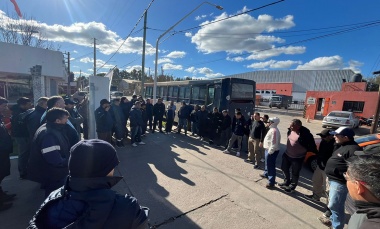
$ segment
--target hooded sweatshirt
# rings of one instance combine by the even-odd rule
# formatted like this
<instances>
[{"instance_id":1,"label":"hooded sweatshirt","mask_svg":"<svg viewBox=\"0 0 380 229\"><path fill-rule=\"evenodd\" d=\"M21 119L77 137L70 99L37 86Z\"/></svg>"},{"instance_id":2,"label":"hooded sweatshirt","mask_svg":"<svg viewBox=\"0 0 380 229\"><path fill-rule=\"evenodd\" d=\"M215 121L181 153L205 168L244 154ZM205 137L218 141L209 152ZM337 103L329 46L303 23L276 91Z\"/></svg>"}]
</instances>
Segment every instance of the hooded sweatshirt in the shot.
<instances>
[{"instance_id":1,"label":"hooded sweatshirt","mask_svg":"<svg viewBox=\"0 0 380 229\"><path fill-rule=\"evenodd\" d=\"M272 122L266 135L263 142L263 148L267 149L269 154L273 154L274 152L279 150L280 148L281 135L279 130L278 127L277 127L280 121L280 119L276 117L272 118L269 120Z\"/></svg>"},{"instance_id":2,"label":"hooded sweatshirt","mask_svg":"<svg viewBox=\"0 0 380 229\"><path fill-rule=\"evenodd\" d=\"M380 228L380 204L367 202L359 201L355 201L355 206L359 209L355 212L356 213L352 215L348 224L348 229L365 229L376 228Z\"/></svg>"}]
</instances>

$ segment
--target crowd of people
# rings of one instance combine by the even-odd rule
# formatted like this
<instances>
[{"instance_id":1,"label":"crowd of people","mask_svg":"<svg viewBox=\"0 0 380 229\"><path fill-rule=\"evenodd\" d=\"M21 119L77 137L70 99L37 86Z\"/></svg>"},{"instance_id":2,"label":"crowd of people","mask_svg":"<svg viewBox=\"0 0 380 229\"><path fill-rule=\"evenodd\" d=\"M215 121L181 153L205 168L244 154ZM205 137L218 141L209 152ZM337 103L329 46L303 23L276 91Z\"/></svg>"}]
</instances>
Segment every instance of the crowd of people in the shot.
<instances>
[{"instance_id":1,"label":"crowd of people","mask_svg":"<svg viewBox=\"0 0 380 229\"><path fill-rule=\"evenodd\" d=\"M218 148L224 153L242 156L243 141L247 141L247 157L244 161L251 164L254 169L262 169L261 177L267 180L266 188L272 190L276 188L276 183L285 193L291 193L297 188L302 167L307 151L317 154L317 166L312 178L313 186L311 195L304 195L308 200L319 201L323 197L328 199L326 212L318 218L324 225L337 229L344 228L346 195L356 209L348 228L376 228L368 225L379 225L380 220L380 152L379 147L363 152L354 140L355 132L349 128L339 128L334 131L324 129L318 134L322 139L318 149L311 131L298 119L294 119L290 122L286 137L287 141L281 160L281 168L284 178L283 182L276 182L276 160L280 154L281 136L279 128L280 119L256 112L246 119L239 108L235 109L234 117L230 117L227 110L220 111L215 106L210 113L206 106L190 105L183 101L178 109L173 101L166 106L160 98L153 106L151 100L133 95L131 101L124 97L111 100L102 99L94 113L98 140L88 140L88 100L85 98L78 103L60 96L40 97L34 109L30 99L23 97L17 100L17 104L12 107L12 135L1 121L0 136L0 183L10 172L9 154L13 152L12 137L17 145L19 178L39 182L47 198L30 223L30 228L36 228L42 224L63 227L71 223L82 228L91 228L100 225L107 227L118 228L117 223L124 223L132 228L138 228L147 224L147 215L134 197L119 195L109 189L121 179L113 176L113 172L119 161L114 147L124 147L129 137L131 146L146 145L141 139L148 133L155 133L157 129L161 133L169 134L173 132L187 135L190 130L191 135ZM0 211L9 209L15 196L2 190L0 185ZM6 110L8 101L0 96L0 114ZM87 217L82 217L89 209L89 205L94 214ZM173 130L174 119L178 117L177 129ZM115 202L119 206L110 206Z\"/></svg>"}]
</instances>

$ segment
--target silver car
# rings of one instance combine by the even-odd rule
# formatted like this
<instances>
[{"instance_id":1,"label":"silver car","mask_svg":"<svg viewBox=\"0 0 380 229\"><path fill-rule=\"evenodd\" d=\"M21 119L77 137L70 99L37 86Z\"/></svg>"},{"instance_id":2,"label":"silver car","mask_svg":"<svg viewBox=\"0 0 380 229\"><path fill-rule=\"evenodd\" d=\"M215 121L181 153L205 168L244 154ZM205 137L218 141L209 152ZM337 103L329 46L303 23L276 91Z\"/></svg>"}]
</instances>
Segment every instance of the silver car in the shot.
<instances>
[{"instance_id":1,"label":"silver car","mask_svg":"<svg viewBox=\"0 0 380 229\"><path fill-rule=\"evenodd\" d=\"M338 128L341 127L346 127L355 128L359 127L359 120L355 115L353 112L345 111L331 111L327 116L323 118L322 125L323 128L330 127Z\"/></svg>"}]
</instances>

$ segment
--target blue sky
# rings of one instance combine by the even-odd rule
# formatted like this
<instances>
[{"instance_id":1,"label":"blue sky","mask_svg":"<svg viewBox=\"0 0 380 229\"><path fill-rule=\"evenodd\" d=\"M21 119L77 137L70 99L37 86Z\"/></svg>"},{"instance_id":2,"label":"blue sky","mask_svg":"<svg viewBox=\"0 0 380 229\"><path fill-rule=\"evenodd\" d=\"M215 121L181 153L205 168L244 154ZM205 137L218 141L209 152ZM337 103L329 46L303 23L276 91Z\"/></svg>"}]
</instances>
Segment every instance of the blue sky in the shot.
<instances>
[{"instance_id":1,"label":"blue sky","mask_svg":"<svg viewBox=\"0 0 380 229\"><path fill-rule=\"evenodd\" d=\"M349 68L366 76L371 76L373 71L380 70L380 17L378 13L380 1L372 0L339 0L335 1L323 0L314 1L296 0L286 0L270 6L226 19L231 16L257 8L277 1L267 0L215 0L210 3L222 6L224 10L219 10L210 4L204 4L163 38L159 48L159 70L163 69L164 73L178 77L208 78L261 70L344 69ZM139 22L129 38L124 40L132 30L144 11L152 0L109 0L105 1L83 0L16 0L25 18L33 17L45 37L60 47L60 52L71 52L71 69L77 76L81 70L85 76L93 73L93 52L92 38L97 38L97 68L104 65L98 72L106 72L116 65L123 70L141 69L142 38L143 19ZM154 60L155 44L158 37L188 13L205 1L199 0L154 0L148 11L147 33L146 70L154 74ZM12 3L8 0L0 0L0 22L15 15ZM111 58L118 48L118 52Z\"/></svg>"}]
</instances>

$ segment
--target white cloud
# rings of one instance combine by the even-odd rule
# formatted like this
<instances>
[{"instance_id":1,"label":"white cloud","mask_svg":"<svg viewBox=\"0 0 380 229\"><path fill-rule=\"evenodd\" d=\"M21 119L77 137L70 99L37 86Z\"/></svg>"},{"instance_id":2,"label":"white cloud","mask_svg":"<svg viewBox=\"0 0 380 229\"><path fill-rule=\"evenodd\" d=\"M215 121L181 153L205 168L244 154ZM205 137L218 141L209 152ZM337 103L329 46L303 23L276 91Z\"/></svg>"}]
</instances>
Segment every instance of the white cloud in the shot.
<instances>
[{"instance_id":1,"label":"white cloud","mask_svg":"<svg viewBox=\"0 0 380 229\"><path fill-rule=\"evenodd\" d=\"M203 74L211 74L213 72L210 68L204 67L203 68L199 68L197 69L198 73Z\"/></svg>"},{"instance_id":2,"label":"white cloud","mask_svg":"<svg viewBox=\"0 0 380 229\"><path fill-rule=\"evenodd\" d=\"M97 49L104 54L108 55L113 53L121 46L118 52L121 53L135 53L142 54L142 45L143 37L129 37L124 43L124 38L121 37L115 32L106 28L105 24L98 22L79 22L68 25L55 24L51 25L33 20L26 20L26 24L30 24L39 27L39 30L45 39L55 42L65 42L81 46L89 47L93 47L93 38L97 38ZM19 20L24 20L26 19L17 19L17 20L7 17L3 11L0 11L0 24L10 23L13 24L17 24ZM150 55L154 54L154 50L152 45L148 43L146 46L147 54Z\"/></svg>"},{"instance_id":3,"label":"white cloud","mask_svg":"<svg viewBox=\"0 0 380 229\"><path fill-rule=\"evenodd\" d=\"M183 58L186 54L186 52L182 51L172 51L174 52L170 52L167 56L166 54L166 57L171 58Z\"/></svg>"},{"instance_id":4,"label":"white cloud","mask_svg":"<svg viewBox=\"0 0 380 229\"><path fill-rule=\"evenodd\" d=\"M183 69L182 65L175 65L170 63L166 63L164 64L163 65L163 69L166 70L181 70Z\"/></svg>"},{"instance_id":5,"label":"white cloud","mask_svg":"<svg viewBox=\"0 0 380 229\"><path fill-rule=\"evenodd\" d=\"M343 58L338 55L334 55L336 56L324 57L319 57L312 60L311 61L297 67L296 70L333 70L342 69L344 65L343 60Z\"/></svg>"},{"instance_id":6,"label":"white cloud","mask_svg":"<svg viewBox=\"0 0 380 229\"><path fill-rule=\"evenodd\" d=\"M201 16L197 16L196 15L195 20L198 21L202 19L207 17L207 15L199 15Z\"/></svg>"},{"instance_id":7,"label":"white cloud","mask_svg":"<svg viewBox=\"0 0 380 229\"><path fill-rule=\"evenodd\" d=\"M226 60L236 62L241 62L245 60L244 58L240 57L236 57L230 58L232 57L227 57Z\"/></svg>"},{"instance_id":8,"label":"white cloud","mask_svg":"<svg viewBox=\"0 0 380 229\"><path fill-rule=\"evenodd\" d=\"M288 29L294 26L293 16L289 15L283 18L276 19L269 15L261 15L257 17L257 19L247 14L245 14L203 27L192 37L192 43L196 44L198 50L205 53L213 53L223 51L230 53L238 53L259 51L273 48L273 43L282 43L285 41L278 37L260 34L263 32L270 32L278 30ZM220 20L229 16L225 13L223 13L217 17L212 21ZM211 21L205 21L200 25L209 23Z\"/></svg>"},{"instance_id":9,"label":"white cloud","mask_svg":"<svg viewBox=\"0 0 380 229\"><path fill-rule=\"evenodd\" d=\"M185 35L187 37L192 37L192 33L190 32L186 32Z\"/></svg>"},{"instance_id":10,"label":"white cloud","mask_svg":"<svg viewBox=\"0 0 380 229\"><path fill-rule=\"evenodd\" d=\"M269 61L253 63L253 64L247 66L247 68L266 69L266 68L281 69L285 69L289 68L294 65L298 64L302 64L302 62L300 61L294 61L290 60L282 61L269 60Z\"/></svg>"},{"instance_id":11,"label":"white cloud","mask_svg":"<svg viewBox=\"0 0 380 229\"><path fill-rule=\"evenodd\" d=\"M348 64L349 64L348 69L350 69L356 73L360 73L362 71L357 67L361 67L363 64L363 63L358 61L352 60L350 60Z\"/></svg>"},{"instance_id":12,"label":"white cloud","mask_svg":"<svg viewBox=\"0 0 380 229\"><path fill-rule=\"evenodd\" d=\"M195 68L195 67L190 67L184 70L187 72L193 73L196 69Z\"/></svg>"},{"instance_id":13,"label":"white cloud","mask_svg":"<svg viewBox=\"0 0 380 229\"><path fill-rule=\"evenodd\" d=\"M78 53L78 51L76 50L71 51L74 53Z\"/></svg>"},{"instance_id":14,"label":"white cloud","mask_svg":"<svg viewBox=\"0 0 380 229\"><path fill-rule=\"evenodd\" d=\"M115 65L109 64L104 65L105 63L106 62L100 59L97 59L96 61L96 65L98 69L99 67L103 66L102 69L110 69L115 67ZM85 57L86 58L81 58L79 61L83 63L89 63L93 64L94 60L93 58Z\"/></svg>"},{"instance_id":15,"label":"white cloud","mask_svg":"<svg viewBox=\"0 0 380 229\"><path fill-rule=\"evenodd\" d=\"M142 66L140 65L136 65L132 66L128 66L124 69L128 72L130 72L134 70L134 69L138 71L138 70L142 70Z\"/></svg>"},{"instance_id":16,"label":"white cloud","mask_svg":"<svg viewBox=\"0 0 380 229\"><path fill-rule=\"evenodd\" d=\"M264 60L273 57L278 56L282 54L294 55L295 54L301 54L305 52L306 51L306 47L302 46L289 46L287 47L280 47L278 48L274 47L270 49L262 51L254 51L251 55L246 58L248 60Z\"/></svg>"},{"instance_id":17,"label":"white cloud","mask_svg":"<svg viewBox=\"0 0 380 229\"><path fill-rule=\"evenodd\" d=\"M173 61L171 59L167 58L160 58L162 59L158 59L157 63L159 64L166 63L173 63Z\"/></svg>"},{"instance_id":18,"label":"white cloud","mask_svg":"<svg viewBox=\"0 0 380 229\"><path fill-rule=\"evenodd\" d=\"M78 71L74 71L76 72L73 72L75 76L75 77L79 77L81 75L82 76L86 76L86 77L90 75L93 75L88 73L81 71L83 72Z\"/></svg>"}]
</instances>

